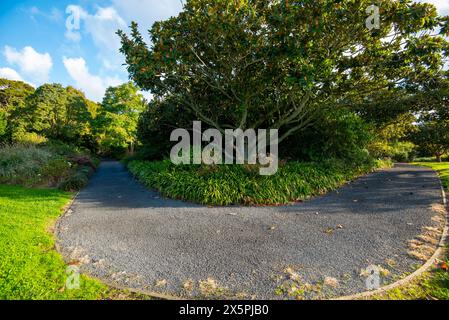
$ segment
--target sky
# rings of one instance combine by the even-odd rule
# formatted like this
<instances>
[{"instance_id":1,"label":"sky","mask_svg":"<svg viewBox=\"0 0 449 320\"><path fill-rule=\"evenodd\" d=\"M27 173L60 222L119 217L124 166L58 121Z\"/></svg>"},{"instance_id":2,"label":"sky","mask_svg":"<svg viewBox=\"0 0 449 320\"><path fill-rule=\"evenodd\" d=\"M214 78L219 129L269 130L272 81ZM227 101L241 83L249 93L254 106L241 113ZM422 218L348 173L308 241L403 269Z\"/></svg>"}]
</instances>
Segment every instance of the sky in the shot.
<instances>
[{"instance_id":1,"label":"sky","mask_svg":"<svg viewBox=\"0 0 449 320\"><path fill-rule=\"evenodd\" d=\"M36 1L0 0L0 72L0 78L24 81L36 87L46 83L59 83L73 86L83 91L87 97L97 102L101 101L107 87L121 84L129 80L124 63L124 56L119 52L120 42L115 32L119 29L127 31L131 21L137 21L143 35L148 40L147 31L155 21L164 20L179 13L182 9L182 0L42 0ZM420 0L420 2L429 2L435 4L442 15L449 15L449 0Z\"/></svg>"}]
</instances>

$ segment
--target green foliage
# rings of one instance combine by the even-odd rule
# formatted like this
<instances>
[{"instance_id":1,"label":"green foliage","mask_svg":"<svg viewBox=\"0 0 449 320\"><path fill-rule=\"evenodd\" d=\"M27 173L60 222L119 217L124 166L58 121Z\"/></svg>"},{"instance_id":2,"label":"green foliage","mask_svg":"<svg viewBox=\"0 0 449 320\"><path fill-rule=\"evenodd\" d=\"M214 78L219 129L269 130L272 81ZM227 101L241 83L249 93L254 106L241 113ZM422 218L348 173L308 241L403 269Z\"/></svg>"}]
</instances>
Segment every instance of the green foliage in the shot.
<instances>
[{"instance_id":1,"label":"green foliage","mask_svg":"<svg viewBox=\"0 0 449 320\"><path fill-rule=\"evenodd\" d=\"M24 107L26 98L34 92L34 88L23 82L4 79L0 79L0 139L7 142L11 142L12 135L16 128L21 126L22 120L20 117L23 106Z\"/></svg>"},{"instance_id":2,"label":"green foliage","mask_svg":"<svg viewBox=\"0 0 449 320\"><path fill-rule=\"evenodd\" d=\"M338 109L331 113L328 113L318 116L319 120L311 126L304 132L288 139L280 146L281 154L294 159L302 159L316 161L328 159L345 159L349 161L363 162L368 160L369 156L367 149L368 144L372 141L373 136L369 132L370 127L357 115L350 111L343 109Z\"/></svg>"},{"instance_id":3,"label":"green foliage","mask_svg":"<svg viewBox=\"0 0 449 320\"><path fill-rule=\"evenodd\" d=\"M415 145L408 140L410 133L416 131L416 125L413 123L416 121L416 117L408 112L395 117L386 122L374 124L372 131L375 138L369 146L369 150L372 156L379 158L388 158L396 160L394 161L405 162L412 161L416 154Z\"/></svg>"},{"instance_id":4,"label":"green foliage","mask_svg":"<svg viewBox=\"0 0 449 320\"><path fill-rule=\"evenodd\" d=\"M258 166L245 166L235 165L213 166L174 165L167 160L158 162L132 161L127 165L131 172L142 182L149 187L158 190L168 197L186 200L209 205L229 205L234 204L257 205L270 205L283 204L306 199L311 196L322 194L334 189L363 173L370 171L375 165L371 163L356 165L348 165L339 160L331 160L320 163L309 163L291 162L281 166L277 174L273 176L259 176Z\"/></svg>"},{"instance_id":5,"label":"green foliage","mask_svg":"<svg viewBox=\"0 0 449 320\"><path fill-rule=\"evenodd\" d=\"M89 179L89 175L84 170L80 172L78 172L60 183L59 188L64 191L77 191L87 186Z\"/></svg>"},{"instance_id":6,"label":"green foliage","mask_svg":"<svg viewBox=\"0 0 449 320\"><path fill-rule=\"evenodd\" d=\"M20 140L21 132L31 132L45 137L49 139L60 140L67 143L75 143L81 145L88 144L91 133L91 122L97 111L97 105L85 98L83 93L71 87L65 88L58 84L44 84L26 99L25 107L23 107L19 116L20 120L20 125L17 129L18 131L16 140Z\"/></svg>"},{"instance_id":7,"label":"green foliage","mask_svg":"<svg viewBox=\"0 0 449 320\"><path fill-rule=\"evenodd\" d=\"M95 129L97 137L102 153L114 153L126 150L132 153L137 142L137 124L139 115L145 108L146 102L141 94L139 94L139 88L130 82L116 87L110 87L107 90L97 117L95 121Z\"/></svg>"},{"instance_id":8,"label":"green foliage","mask_svg":"<svg viewBox=\"0 0 449 320\"><path fill-rule=\"evenodd\" d=\"M380 29L369 32L366 27L366 8L372 4L372 0L308 1L299 3L283 1L266 1L188 0L180 14L167 20L155 23L150 30L152 45L148 46L139 32L137 24L132 24L130 36L120 30L122 44L121 51L125 54L130 76L140 88L153 92L156 102L170 100L181 111L166 118L171 122L176 116L185 117L187 111L190 122L199 119L209 126L222 130L226 128L279 128L281 142L297 133L307 131L312 123L321 121L320 115L333 112L342 105L365 115L359 108L386 95L393 100L405 92L401 89L416 89L415 82L422 84L440 70L444 62L443 57L447 49L447 42L442 34L432 34L434 29L448 22L437 15L435 7L428 4L389 0L382 1L382 21ZM378 117L387 119L396 115L396 111L389 114L380 113ZM395 35L390 41L384 41L393 31ZM390 106L383 101L384 111ZM367 112L368 117L377 112ZM398 91L391 95L394 87ZM168 124L175 128L175 122Z\"/></svg>"},{"instance_id":9,"label":"green foliage","mask_svg":"<svg viewBox=\"0 0 449 320\"><path fill-rule=\"evenodd\" d=\"M0 138L4 136L6 133L8 123L7 120L7 116L6 111L2 110L0 110Z\"/></svg>"},{"instance_id":10,"label":"green foliage","mask_svg":"<svg viewBox=\"0 0 449 320\"><path fill-rule=\"evenodd\" d=\"M435 156L439 162L443 155L449 152L449 106L447 102L438 108L421 116L421 122L418 126L418 130L411 135L412 141L418 146L418 150L421 151L421 155L426 156Z\"/></svg>"},{"instance_id":11,"label":"green foliage","mask_svg":"<svg viewBox=\"0 0 449 320\"><path fill-rule=\"evenodd\" d=\"M143 112L139 118L138 127L138 135L139 141L143 144L139 149L138 157L147 160L161 160L169 155L172 145L169 140L171 132L175 128L191 128L192 124L191 119L194 119L193 113L183 110L181 106L171 99L160 100L154 100L149 103L147 109Z\"/></svg>"},{"instance_id":12,"label":"green foliage","mask_svg":"<svg viewBox=\"0 0 449 320\"><path fill-rule=\"evenodd\" d=\"M85 155L67 146L63 147L61 143L45 146L25 145L8 145L0 148L0 183L21 185L30 187L33 186L58 187L67 191L75 191L79 190L86 185L89 177L93 172L95 166L89 156Z\"/></svg>"},{"instance_id":13,"label":"green foliage","mask_svg":"<svg viewBox=\"0 0 449 320\"><path fill-rule=\"evenodd\" d=\"M41 184L43 178L40 174L41 168L53 159L53 154L47 150L33 146L23 146L17 145L15 146L6 146L0 149L0 183L4 183L19 184L27 186L37 185Z\"/></svg>"}]
</instances>

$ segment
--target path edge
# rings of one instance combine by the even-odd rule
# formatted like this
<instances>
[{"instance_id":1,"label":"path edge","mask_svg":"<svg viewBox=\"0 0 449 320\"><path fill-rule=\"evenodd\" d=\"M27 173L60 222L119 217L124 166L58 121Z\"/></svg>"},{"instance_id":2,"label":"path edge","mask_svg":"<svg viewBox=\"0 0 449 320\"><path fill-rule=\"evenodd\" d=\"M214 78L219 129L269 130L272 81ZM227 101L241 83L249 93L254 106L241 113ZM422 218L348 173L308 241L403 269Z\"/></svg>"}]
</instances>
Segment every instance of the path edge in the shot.
<instances>
[{"instance_id":1,"label":"path edge","mask_svg":"<svg viewBox=\"0 0 449 320\"><path fill-rule=\"evenodd\" d=\"M360 300L372 297L372 296L386 293L386 292L399 287L404 286L410 283L418 277L431 269L437 261L444 257L445 253L445 247L449 240L449 208L447 199L446 192L441 179L438 174L442 196L442 201L446 212L445 217L445 225L441 237L440 241L435 252L430 259L429 259L418 269L411 274L406 277L391 284L387 285L375 290L367 291L351 295L343 296L331 299L332 300Z\"/></svg>"}]
</instances>

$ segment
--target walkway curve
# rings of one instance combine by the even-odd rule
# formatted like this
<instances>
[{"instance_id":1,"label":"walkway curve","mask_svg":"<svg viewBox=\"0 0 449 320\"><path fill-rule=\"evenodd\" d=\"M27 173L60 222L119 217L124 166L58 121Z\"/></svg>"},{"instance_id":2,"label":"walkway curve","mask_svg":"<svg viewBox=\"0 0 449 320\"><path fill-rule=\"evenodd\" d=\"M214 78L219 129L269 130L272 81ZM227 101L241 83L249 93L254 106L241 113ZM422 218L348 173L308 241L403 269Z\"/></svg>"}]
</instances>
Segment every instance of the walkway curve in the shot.
<instances>
[{"instance_id":1,"label":"walkway curve","mask_svg":"<svg viewBox=\"0 0 449 320\"><path fill-rule=\"evenodd\" d=\"M327 298L358 293L366 290L366 280L360 273L370 265L382 266L387 272L382 272L382 282L387 283L407 272L413 271L420 262L409 254L409 241L421 235L423 227L438 227L437 213L431 209L442 202L440 182L435 172L426 168L402 165L365 176L336 191L303 203L282 207L207 207L163 198L156 192L148 190L135 181L119 162L103 162L87 188L80 192L67 213L58 223L58 244L67 260L76 260L82 264L82 271L121 287L185 297L211 297L281 299L288 290L297 287L305 298Z\"/></svg>"}]
</instances>

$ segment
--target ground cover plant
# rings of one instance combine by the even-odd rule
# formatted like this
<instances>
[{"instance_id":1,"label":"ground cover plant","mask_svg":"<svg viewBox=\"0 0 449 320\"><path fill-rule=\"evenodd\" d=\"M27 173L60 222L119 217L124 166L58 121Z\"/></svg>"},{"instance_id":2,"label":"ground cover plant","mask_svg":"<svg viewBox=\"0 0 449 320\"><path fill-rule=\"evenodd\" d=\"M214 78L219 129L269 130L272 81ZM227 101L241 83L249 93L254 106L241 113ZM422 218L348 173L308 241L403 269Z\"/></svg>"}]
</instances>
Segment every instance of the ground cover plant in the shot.
<instances>
[{"instance_id":1,"label":"ground cover plant","mask_svg":"<svg viewBox=\"0 0 449 320\"><path fill-rule=\"evenodd\" d=\"M232 165L214 166L174 165L169 161L149 162L136 160L129 163L128 168L135 177L147 186L160 191L163 195L173 198L191 201L209 205L229 205L234 204L257 205L269 205L286 204L291 202L305 200L312 196L323 194L339 187L360 175L371 171L375 166L385 165L385 162L369 163L354 165L345 164L342 160L330 160L326 162L315 163L289 162L281 165L278 172L273 176L260 176L258 166L246 166Z\"/></svg>"}]
</instances>

